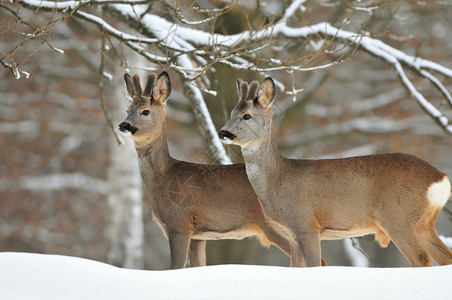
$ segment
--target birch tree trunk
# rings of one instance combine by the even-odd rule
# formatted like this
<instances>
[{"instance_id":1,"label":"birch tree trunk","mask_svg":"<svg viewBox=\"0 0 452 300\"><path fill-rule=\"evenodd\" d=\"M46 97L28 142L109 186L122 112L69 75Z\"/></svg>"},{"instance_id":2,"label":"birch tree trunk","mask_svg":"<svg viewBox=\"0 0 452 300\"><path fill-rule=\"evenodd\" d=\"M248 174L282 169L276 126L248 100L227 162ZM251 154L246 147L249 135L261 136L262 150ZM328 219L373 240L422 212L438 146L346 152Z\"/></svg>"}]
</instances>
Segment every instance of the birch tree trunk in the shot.
<instances>
[{"instance_id":1,"label":"birch tree trunk","mask_svg":"<svg viewBox=\"0 0 452 300\"><path fill-rule=\"evenodd\" d=\"M109 145L110 149L110 160L108 172L108 180L110 184L110 191L108 197L111 218L108 230L108 236L110 241L111 247L108 254L108 262L115 265L127 268L141 269L144 265L143 255L144 237L143 226L142 185L136 151L131 138L121 138L125 142L119 146L115 139L111 136ZM119 124L124 117L128 104L128 100L122 92L121 87L116 87L111 99L114 103L114 107L110 111L114 125Z\"/></svg>"}]
</instances>

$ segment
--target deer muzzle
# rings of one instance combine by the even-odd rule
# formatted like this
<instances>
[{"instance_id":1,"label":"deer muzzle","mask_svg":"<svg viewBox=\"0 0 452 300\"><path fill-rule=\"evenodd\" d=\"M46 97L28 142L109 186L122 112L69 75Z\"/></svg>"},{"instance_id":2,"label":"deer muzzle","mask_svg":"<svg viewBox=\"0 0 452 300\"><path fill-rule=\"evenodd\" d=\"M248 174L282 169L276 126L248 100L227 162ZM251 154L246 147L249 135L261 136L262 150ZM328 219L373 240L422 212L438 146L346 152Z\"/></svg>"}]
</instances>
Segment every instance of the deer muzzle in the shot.
<instances>
[{"instance_id":1,"label":"deer muzzle","mask_svg":"<svg viewBox=\"0 0 452 300\"><path fill-rule=\"evenodd\" d=\"M218 134L219 138L223 143L227 144L231 144L235 138L235 135L231 133L228 131L224 130L220 130Z\"/></svg>"},{"instance_id":2,"label":"deer muzzle","mask_svg":"<svg viewBox=\"0 0 452 300\"><path fill-rule=\"evenodd\" d=\"M119 124L119 129L120 131L125 133L130 132L132 135L136 133L138 130L137 128L133 126L126 122L121 122L123 123Z\"/></svg>"}]
</instances>

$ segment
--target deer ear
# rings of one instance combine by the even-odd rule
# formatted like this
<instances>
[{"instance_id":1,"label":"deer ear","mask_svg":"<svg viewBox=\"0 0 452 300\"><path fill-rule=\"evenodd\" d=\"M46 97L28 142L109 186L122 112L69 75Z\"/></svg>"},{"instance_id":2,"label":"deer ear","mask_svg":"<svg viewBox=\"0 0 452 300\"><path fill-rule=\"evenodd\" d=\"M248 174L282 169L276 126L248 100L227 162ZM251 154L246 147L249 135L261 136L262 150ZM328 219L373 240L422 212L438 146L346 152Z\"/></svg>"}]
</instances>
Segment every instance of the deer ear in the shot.
<instances>
[{"instance_id":1,"label":"deer ear","mask_svg":"<svg viewBox=\"0 0 452 300\"><path fill-rule=\"evenodd\" d=\"M158 103L159 104L163 104L166 102L170 95L171 91L171 85L169 77L167 71L163 71L157 78L155 83L152 88L152 94L154 101Z\"/></svg>"},{"instance_id":2,"label":"deer ear","mask_svg":"<svg viewBox=\"0 0 452 300\"><path fill-rule=\"evenodd\" d=\"M132 79L132 77L127 73L124 74L124 79L128 93L132 99L135 95L135 91Z\"/></svg>"},{"instance_id":3,"label":"deer ear","mask_svg":"<svg viewBox=\"0 0 452 300\"><path fill-rule=\"evenodd\" d=\"M258 95L258 103L262 106L266 108L269 108L273 104L275 96L275 85L273 79L269 77L267 77L263 82L260 87L257 93Z\"/></svg>"}]
</instances>

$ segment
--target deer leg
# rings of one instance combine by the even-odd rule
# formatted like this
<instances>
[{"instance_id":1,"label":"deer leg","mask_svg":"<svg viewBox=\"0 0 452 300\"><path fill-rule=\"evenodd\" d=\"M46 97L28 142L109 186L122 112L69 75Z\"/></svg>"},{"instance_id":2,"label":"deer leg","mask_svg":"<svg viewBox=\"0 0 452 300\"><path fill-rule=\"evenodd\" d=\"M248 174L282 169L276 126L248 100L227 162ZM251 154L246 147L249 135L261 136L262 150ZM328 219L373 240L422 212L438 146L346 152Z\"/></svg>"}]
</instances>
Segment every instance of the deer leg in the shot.
<instances>
[{"instance_id":1,"label":"deer leg","mask_svg":"<svg viewBox=\"0 0 452 300\"><path fill-rule=\"evenodd\" d=\"M189 249L188 255L189 257L191 267L195 267L204 266L206 265L206 240L197 240L191 239Z\"/></svg>"},{"instance_id":2,"label":"deer leg","mask_svg":"<svg viewBox=\"0 0 452 300\"><path fill-rule=\"evenodd\" d=\"M388 226L389 227L379 228L387 235L406 258L413 267L419 267L432 266L432 259L419 243L413 229L409 224L403 228L396 228L394 229Z\"/></svg>"},{"instance_id":3,"label":"deer leg","mask_svg":"<svg viewBox=\"0 0 452 300\"><path fill-rule=\"evenodd\" d=\"M306 267L306 263L303 254L300 249L298 243L292 242L290 243L291 249L291 255L290 266L293 267ZM328 266L327 261L323 258L321 258L321 266Z\"/></svg>"},{"instance_id":4,"label":"deer leg","mask_svg":"<svg viewBox=\"0 0 452 300\"><path fill-rule=\"evenodd\" d=\"M290 267L305 267L304 259L300 250L298 246L292 238L288 237L288 233L284 235L276 230L273 226L266 222L260 225L262 231L267 239L273 244L290 257ZM283 231L283 229L280 230Z\"/></svg>"},{"instance_id":5,"label":"deer leg","mask_svg":"<svg viewBox=\"0 0 452 300\"><path fill-rule=\"evenodd\" d=\"M290 266L293 267L306 267L306 263L302 252L299 247L298 243L294 242L290 242L291 255L290 262Z\"/></svg>"},{"instance_id":6,"label":"deer leg","mask_svg":"<svg viewBox=\"0 0 452 300\"><path fill-rule=\"evenodd\" d=\"M186 264L187 260L189 246L190 240L191 235L187 233L172 233L168 234L170 250L171 260L170 269L177 269L184 268Z\"/></svg>"},{"instance_id":7,"label":"deer leg","mask_svg":"<svg viewBox=\"0 0 452 300\"><path fill-rule=\"evenodd\" d=\"M419 267L432 266L432 259L425 250L423 250L419 243L418 243L414 234L410 233L405 235L403 238L391 238L394 243L397 247L407 259L413 267Z\"/></svg>"},{"instance_id":8,"label":"deer leg","mask_svg":"<svg viewBox=\"0 0 452 300\"><path fill-rule=\"evenodd\" d=\"M321 266L322 262L321 256L320 237L319 232L298 232L296 235L296 239L300 249L304 257L306 262L306 266L309 267Z\"/></svg>"},{"instance_id":9,"label":"deer leg","mask_svg":"<svg viewBox=\"0 0 452 300\"><path fill-rule=\"evenodd\" d=\"M420 243L427 252L428 254L432 256L435 261L440 265L447 265L452 264L452 250L447 247L441 240L438 236L435 230L434 225L429 228L422 226L417 226L416 231L417 237Z\"/></svg>"},{"instance_id":10,"label":"deer leg","mask_svg":"<svg viewBox=\"0 0 452 300\"><path fill-rule=\"evenodd\" d=\"M267 224L261 227L262 230L270 242L273 244L290 257L290 267L306 267L306 263L300 248L293 238L285 236L277 232L274 228ZM321 262L321 266L327 266L327 263L322 257ZM287 235L291 235L288 232Z\"/></svg>"}]
</instances>

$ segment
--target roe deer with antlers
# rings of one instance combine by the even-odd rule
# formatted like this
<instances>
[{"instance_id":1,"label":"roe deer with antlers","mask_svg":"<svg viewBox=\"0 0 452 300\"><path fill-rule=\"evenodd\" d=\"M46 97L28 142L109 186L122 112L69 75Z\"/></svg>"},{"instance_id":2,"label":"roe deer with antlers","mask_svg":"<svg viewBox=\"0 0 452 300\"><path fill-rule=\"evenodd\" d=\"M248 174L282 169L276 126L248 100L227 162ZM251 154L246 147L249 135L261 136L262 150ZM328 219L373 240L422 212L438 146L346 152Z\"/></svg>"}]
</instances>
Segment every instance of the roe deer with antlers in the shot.
<instances>
[{"instance_id":1,"label":"roe deer with antlers","mask_svg":"<svg viewBox=\"0 0 452 300\"><path fill-rule=\"evenodd\" d=\"M246 172L266 215L287 229L299 245L307 266L320 266L321 256L320 240L360 236L375 232L375 239L384 248L391 240L404 255L412 266L432 266L432 257L439 265L452 264L452 252L439 238L435 230L435 223L439 212L451 196L451 185L448 177L423 160L407 154L387 154L363 156L340 159L308 160L287 159L279 154L272 128L272 105L275 95L275 86L272 78L266 78L261 85L255 81L249 86L259 88L256 99L246 100L241 96L231 115L231 119L218 134L223 143L240 145L245 160ZM238 94L247 89L248 83L237 80Z\"/></svg>"},{"instance_id":2,"label":"roe deer with antlers","mask_svg":"<svg viewBox=\"0 0 452 300\"><path fill-rule=\"evenodd\" d=\"M133 100L128 110L127 118L119 125L120 131L131 134L138 155L141 176L150 197L153 219L161 228L169 240L171 256L171 269L185 267L188 255L191 266L204 266L206 262L205 252L206 240L227 239L241 239L251 236L257 236L262 245L269 247L272 242L289 256L294 247L299 250L294 240L290 241L265 217L255 194L247 178L244 164L222 165L204 165L180 161L171 157L168 150L164 108L171 91L170 80L166 72L162 72L158 77L154 74L149 75L144 91L141 88L139 76L124 75L127 91ZM291 265L303 267L304 261L291 261Z\"/></svg>"}]
</instances>

